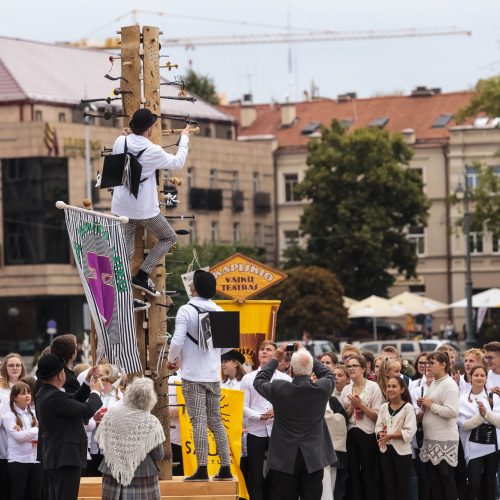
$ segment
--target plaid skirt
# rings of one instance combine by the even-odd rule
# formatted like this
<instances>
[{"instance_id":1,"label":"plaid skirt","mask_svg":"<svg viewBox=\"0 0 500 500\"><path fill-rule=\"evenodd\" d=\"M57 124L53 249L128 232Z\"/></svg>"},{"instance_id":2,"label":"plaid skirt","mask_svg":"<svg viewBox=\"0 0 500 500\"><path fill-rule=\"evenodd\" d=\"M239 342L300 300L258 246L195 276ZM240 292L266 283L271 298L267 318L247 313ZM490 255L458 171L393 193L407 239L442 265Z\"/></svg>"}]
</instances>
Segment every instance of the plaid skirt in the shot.
<instances>
[{"instance_id":1,"label":"plaid skirt","mask_svg":"<svg viewBox=\"0 0 500 500\"><path fill-rule=\"evenodd\" d=\"M133 478L131 484L127 486L124 486L117 482L112 476L103 473L102 480L102 500L160 500L160 494L158 476L142 477Z\"/></svg>"}]
</instances>

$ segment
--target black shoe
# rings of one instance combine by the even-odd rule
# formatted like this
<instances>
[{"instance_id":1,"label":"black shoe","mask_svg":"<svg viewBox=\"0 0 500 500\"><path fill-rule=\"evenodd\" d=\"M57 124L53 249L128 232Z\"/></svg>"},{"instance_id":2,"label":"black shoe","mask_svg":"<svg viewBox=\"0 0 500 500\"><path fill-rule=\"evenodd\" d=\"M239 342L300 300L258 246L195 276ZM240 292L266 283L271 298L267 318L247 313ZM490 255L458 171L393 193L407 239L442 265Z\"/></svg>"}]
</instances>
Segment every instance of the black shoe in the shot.
<instances>
[{"instance_id":1,"label":"black shoe","mask_svg":"<svg viewBox=\"0 0 500 500\"><path fill-rule=\"evenodd\" d=\"M182 480L185 481L190 482L194 482L209 481L208 473L207 470L207 466L199 466L196 471L192 476L186 477Z\"/></svg>"},{"instance_id":2,"label":"black shoe","mask_svg":"<svg viewBox=\"0 0 500 500\"><path fill-rule=\"evenodd\" d=\"M141 280L136 277L135 276L132 280L132 284L134 287L139 289L147 293L152 296L157 297L161 296L160 292L156 291L153 281L149 278L145 280Z\"/></svg>"},{"instance_id":3,"label":"black shoe","mask_svg":"<svg viewBox=\"0 0 500 500\"><path fill-rule=\"evenodd\" d=\"M218 473L213 477L214 482L215 481L229 481L233 480L233 477L231 471L230 466L221 466Z\"/></svg>"},{"instance_id":4,"label":"black shoe","mask_svg":"<svg viewBox=\"0 0 500 500\"><path fill-rule=\"evenodd\" d=\"M137 299L135 299L133 300L133 304L134 312L136 312L143 311L149 309L151 305L149 302L145 302L141 300Z\"/></svg>"}]
</instances>

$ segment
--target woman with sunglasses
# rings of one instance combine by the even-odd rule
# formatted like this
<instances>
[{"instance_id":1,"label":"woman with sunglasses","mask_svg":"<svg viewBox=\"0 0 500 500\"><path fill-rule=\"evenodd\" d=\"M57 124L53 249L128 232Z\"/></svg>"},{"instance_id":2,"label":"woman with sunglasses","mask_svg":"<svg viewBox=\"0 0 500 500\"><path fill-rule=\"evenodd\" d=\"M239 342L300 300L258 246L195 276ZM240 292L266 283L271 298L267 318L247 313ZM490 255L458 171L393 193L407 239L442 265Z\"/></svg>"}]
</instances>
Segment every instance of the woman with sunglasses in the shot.
<instances>
[{"instance_id":1,"label":"woman with sunglasses","mask_svg":"<svg viewBox=\"0 0 500 500\"><path fill-rule=\"evenodd\" d=\"M1 379L0 390L0 417L10 411L10 397L11 389L21 378L25 376L25 368L20 355L16 353L9 353L3 360L0 370ZM0 483L2 486L2 493L6 498L10 498L10 483L7 465L7 434L1 422L0 424Z\"/></svg>"},{"instance_id":2,"label":"woman with sunglasses","mask_svg":"<svg viewBox=\"0 0 500 500\"><path fill-rule=\"evenodd\" d=\"M492 393L488 394L486 390L487 370L481 365L477 365L470 370L469 377L471 384L471 388L468 394L462 394L460 398L460 412L458 422L461 442L463 447L466 466L467 483L466 488L466 500L474 500L479 497L483 500L495 500L495 476L498 464L498 445L500 438L500 397Z\"/></svg>"},{"instance_id":3,"label":"woman with sunglasses","mask_svg":"<svg viewBox=\"0 0 500 500\"><path fill-rule=\"evenodd\" d=\"M407 387L401 377L389 377L386 386L388 403L382 405L378 414L375 430L381 455L381 468L384 480L386 500L410 500L410 477L412 462L411 442L416 432L416 421L415 412L411 402L411 398Z\"/></svg>"},{"instance_id":4,"label":"woman with sunglasses","mask_svg":"<svg viewBox=\"0 0 500 500\"><path fill-rule=\"evenodd\" d=\"M345 409L348 417L347 449L349 478L348 482L349 498L353 500L377 500L379 487L379 456L377 442L375 434L375 425L380 407L384 402L384 398L380 389L376 383L365 378L366 362L363 356L353 355L347 360L346 365L352 383L346 386L341 393L341 402Z\"/></svg>"},{"instance_id":5,"label":"woman with sunglasses","mask_svg":"<svg viewBox=\"0 0 500 500\"><path fill-rule=\"evenodd\" d=\"M450 362L447 352L436 352L428 354L429 369L435 377L425 396L418 399L417 403L424 413L422 420L423 432L423 441L419 456L426 465L426 471L430 488L433 498L448 500L457 500L457 489L454 476L454 470L458 462L458 437L457 419L459 411L459 391L457 385L450 375Z\"/></svg>"}]
</instances>

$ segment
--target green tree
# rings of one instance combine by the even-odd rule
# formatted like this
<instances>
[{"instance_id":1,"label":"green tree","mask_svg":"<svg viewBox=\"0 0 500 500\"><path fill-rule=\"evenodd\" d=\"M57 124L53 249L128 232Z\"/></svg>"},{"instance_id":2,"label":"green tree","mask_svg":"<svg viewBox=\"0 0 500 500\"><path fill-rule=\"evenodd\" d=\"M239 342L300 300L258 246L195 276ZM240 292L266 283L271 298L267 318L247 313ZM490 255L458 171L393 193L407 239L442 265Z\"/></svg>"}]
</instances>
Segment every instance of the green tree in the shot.
<instances>
[{"instance_id":1,"label":"green tree","mask_svg":"<svg viewBox=\"0 0 500 500\"><path fill-rule=\"evenodd\" d=\"M317 338L332 338L336 332L341 330L348 325L347 312L343 305L343 289L334 273L326 269L311 266L309 267L297 267L286 270L288 278L260 294L258 299L278 299L282 301L278 312L277 329L277 336L279 340L301 338L303 332L307 331Z\"/></svg>"},{"instance_id":2,"label":"green tree","mask_svg":"<svg viewBox=\"0 0 500 500\"><path fill-rule=\"evenodd\" d=\"M307 241L306 251L294 251L294 262L328 268L335 272L345 289L347 295L358 299L374 294L385 296L395 278L388 270L396 270L408 277L415 276L417 259L413 244L408 240L406 233L411 226L421 226L426 224L430 204L423 191L423 183L420 175L414 170L406 168L413 154L400 135L392 135L376 127L360 129L348 134L338 121L333 120L330 128L323 128L320 139L310 142L308 146L308 169L304 179L297 189L299 195L311 201L301 219L301 230Z\"/></svg>"},{"instance_id":3,"label":"green tree","mask_svg":"<svg viewBox=\"0 0 500 500\"><path fill-rule=\"evenodd\" d=\"M483 111L487 116L494 117L500 116L500 76L495 76L488 79L483 79L478 81L475 88L476 92L472 98L468 106L459 110L456 114L455 118L458 123L462 123L468 118L474 116Z\"/></svg>"},{"instance_id":4,"label":"green tree","mask_svg":"<svg viewBox=\"0 0 500 500\"><path fill-rule=\"evenodd\" d=\"M219 99L213 79L208 76L198 74L190 68L187 71L184 77L185 87L188 91L196 95L211 104L215 105L219 105Z\"/></svg>"},{"instance_id":5,"label":"green tree","mask_svg":"<svg viewBox=\"0 0 500 500\"><path fill-rule=\"evenodd\" d=\"M477 162L472 165L478 172L478 179L475 188L471 190L469 194L470 198L471 228L475 231L490 231L500 239L500 175L492 168ZM462 201L455 193L451 198L452 203L461 206ZM457 225L463 225L463 217L457 221Z\"/></svg>"}]
</instances>

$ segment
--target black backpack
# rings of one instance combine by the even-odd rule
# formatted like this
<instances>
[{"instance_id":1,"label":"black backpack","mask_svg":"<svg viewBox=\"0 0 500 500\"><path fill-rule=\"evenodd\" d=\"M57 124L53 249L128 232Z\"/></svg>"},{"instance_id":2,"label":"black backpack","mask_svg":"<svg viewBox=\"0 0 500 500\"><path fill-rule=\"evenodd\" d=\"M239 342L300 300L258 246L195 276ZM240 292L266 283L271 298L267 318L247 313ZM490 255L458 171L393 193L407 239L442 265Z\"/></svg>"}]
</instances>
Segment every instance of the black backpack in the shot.
<instances>
[{"instance_id":1,"label":"black backpack","mask_svg":"<svg viewBox=\"0 0 500 500\"><path fill-rule=\"evenodd\" d=\"M105 156L102 175L100 184L100 188L110 188L123 185L127 188L130 193L137 199L139 188L141 182L142 166L139 160L141 156L147 148L143 149L135 155L128 151L127 138L125 138L124 152L122 153Z\"/></svg>"}]
</instances>

